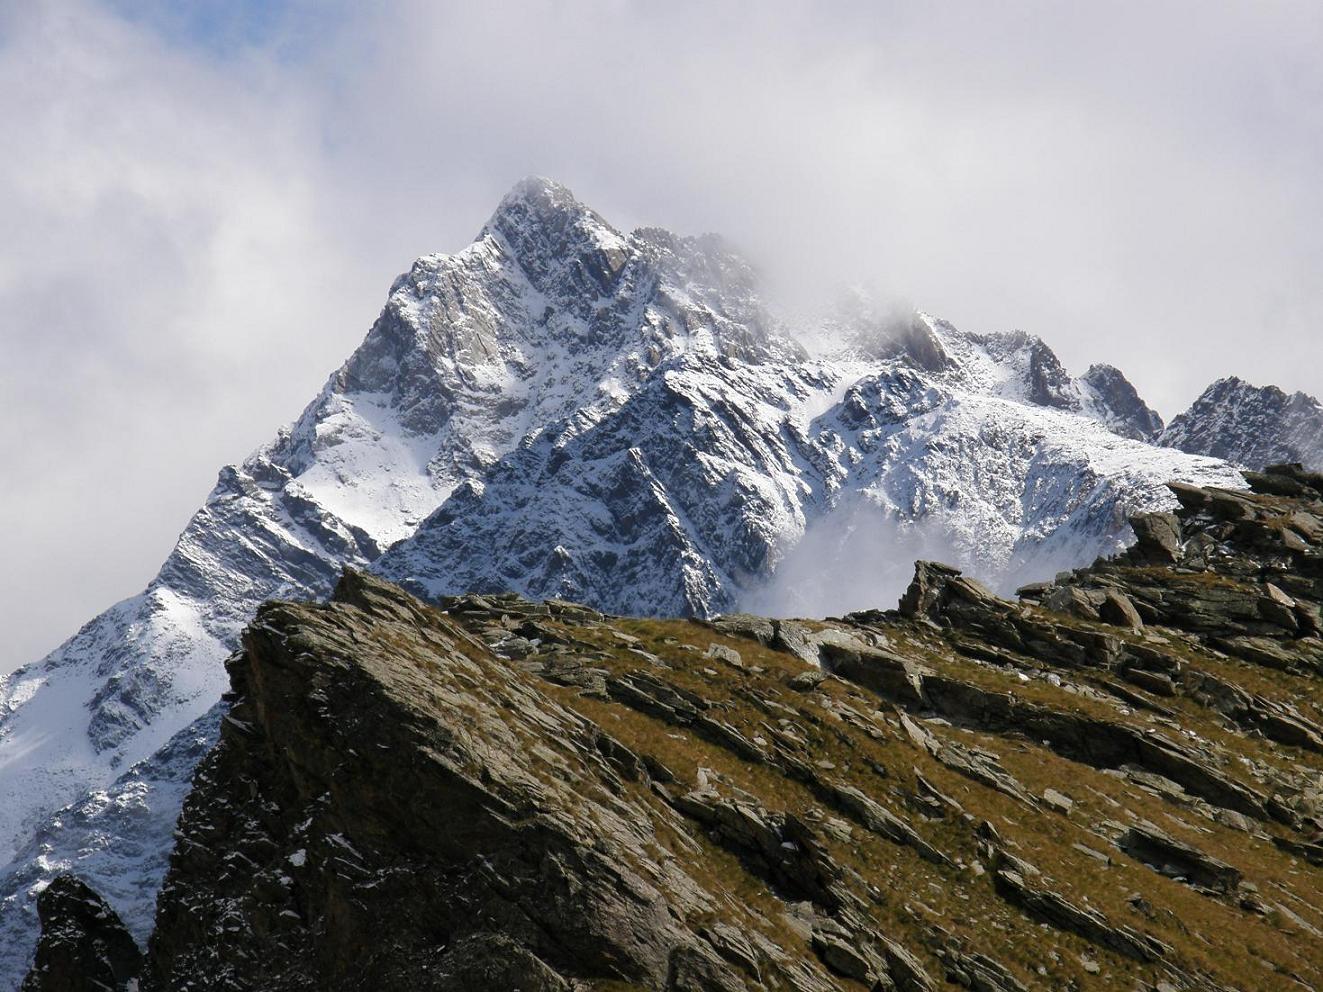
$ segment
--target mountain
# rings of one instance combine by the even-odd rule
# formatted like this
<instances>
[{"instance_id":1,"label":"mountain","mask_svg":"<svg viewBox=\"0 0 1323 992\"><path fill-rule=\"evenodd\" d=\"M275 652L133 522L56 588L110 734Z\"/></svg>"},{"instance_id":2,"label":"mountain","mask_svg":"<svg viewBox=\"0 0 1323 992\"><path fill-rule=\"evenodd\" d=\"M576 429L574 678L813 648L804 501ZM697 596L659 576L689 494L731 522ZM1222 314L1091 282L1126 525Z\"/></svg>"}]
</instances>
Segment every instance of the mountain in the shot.
<instances>
[{"instance_id":1,"label":"mountain","mask_svg":"<svg viewBox=\"0 0 1323 992\"><path fill-rule=\"evenodd\" d=\"M1173 419L1170 425L1153 436L1154 442L1194 453L1214 456L1255 470L1272 464L1300 463L1315 470L1323 469L1323 404L1313 397L1301 392L1288 394L1275 386L1256 387L1236 377L1220 379L1208 387L1186 412Z\"/></svg>"},{"instance_id":2,"label":"mountain","mask_svg":"<svg viewBox=\"0 0 1323 992\"><path fill-rule=\"evenodd\" d=\"M879 544L940 546L965 566L1005 586L1118 548L1126 515L1117 508L1162 501L1165 477L1222 470L1117 438L1142 433L1156 416L1096 367L1083 379L1071 380L1042 341L1019 332L976 336L922 313L901 327L876 324L862 311L836 353L808 360L774 333L746 337L739 360L703 339L651 365L634 354L637 386L533 433L481 477L464 483L416 531L381 557L376 570L422 595L511 589L533 597L560 596L624 613L708 614L763 600L780 588L773 577L788 561L797 574L806 533L813 551L866 524ZM829 597L821 605L797 596L795 610L864 606L905 587L904 553L889 583L875 575L851 591L842 581L809 583Z\"/></svg>"},{"instance_id":3,"label":"mountain","mask_svg":"<svg viewBox=\"0 0 1323 992\"><path fill-rule=\"evenodd\" d=\"M392 285L385 307L360 346L292 425L239 466L228 466L147 590L99 615L51 655L0 682L0 859L0 983L25 969L35 935L35 894L55 873L74 866L141 937L151 922L168 837L193 768L224 720L224 661L262 600L328 596L344 566L375 570L426 596L479 590L566 597L618 613L704 616L755 603L778 612L838 613L892 599L904 586L913 549L948 559L1003 588L1091 560L1126 543L1128 513L1171 506L1166 480L1237 486L1244 482L1231 465L1133 441L1153 416L1114 369L1071 379L1043 342L1021 333L974 335L923 313L894 327L859 307L837 319L839 344L812 356L760 300L755 272L717 237L680 237L654 228L621 234L559 184L529 179L513 189L472 244L455 255L425 255Z\"/></svg>"},{"instance_id":4,"label":"mountain","mask_svg":"<svg viewBox=\"0 0 1323 992\"><path fill-rule=\"evenodd\" d=\"M463 596L428 605L374 576L347 570L328 604L265 603L228 666L233 706L186 802L146 956L95 891L65 874L41 894L42 942L25 992L71 992L91 987L167 992L204 987L275 992L366 989L694 992L971 989L986 992L1123 989L1288 992L1323 986L1323 909L1315 896L1323 859L1323 476L1285 470L1250 477L1253 492L1175 485L1178 512L1136 515L1134 548L1004 600L952 567L921 561L899 608L810 622L735 615L713 621L626 619L556 600Z\"/></svg>"},{"instance_id":5,"label":"mountain","mask_svg":"<svg viewBox=\"0 0 1323 992\"><path fill-rule=\"evenodd\" d=\"M961 332L949 323L924 314L902 317L877 312L865 298L858 296L842 305L830 323L846 345L847 353L875 360L901 360L930 374L945 374L972 391L1081 414L1103 423L1123 437L1146 440L1163 427L1162 418L1144 403L1131 383L1115 367L1095 363L1079 378L1072 378L1043 340L1020 331L988 334Z\"/></svg>"}]
</instances>

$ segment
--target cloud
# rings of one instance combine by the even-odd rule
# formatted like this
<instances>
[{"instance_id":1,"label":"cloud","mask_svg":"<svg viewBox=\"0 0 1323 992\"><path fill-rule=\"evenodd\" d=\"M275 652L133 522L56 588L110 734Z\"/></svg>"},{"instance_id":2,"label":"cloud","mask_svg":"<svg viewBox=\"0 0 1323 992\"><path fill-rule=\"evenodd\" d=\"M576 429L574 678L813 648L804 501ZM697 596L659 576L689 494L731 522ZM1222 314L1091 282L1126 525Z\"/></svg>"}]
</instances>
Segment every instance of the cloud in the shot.
<instances>
[{"instance_id":1,"label":"cloud","mask_svg":"<svg viewBox=\"0 0 1323 992\"><path fill-rule=\"evenodd\" d=\"M931 560L957 564L969 570L970 564L935 522L902 520L863 497L847 500L809 526L800 540L783 555L770 581L739 605L740 610L773 617L825 617L872 609L895 609L914 575L916 560Z\"/></svg>"},{"instance_id":2,"label":"cloud","mask_svg":"<svg viewBox=\"0 0 1323 992\"><path fill-rule=\"evenodd\" d=\"M5 359L0 365L0 502L8 536L0 671L41 654L101 608L143 586L212 482L219 464L239 458L295 413L362 334L391 270L405 260L384 258L376 278L360 279L362 259L345 252L327 218L315 119L280 69L264 61L221 68L201 62L93 6L62 4L10 8L0 29L0 90L7 95L0 136L0 331Z\"/></svg>"},{"instance_id":3,"label":"cloud","mask_svg":"<svg viewBox=\"0 0 1323 992\"><path fill-rule=\"evenodd\" d=\"M657 223L686 233L719 229L756 258L785 297L797 299L837 283L867 282L974 330L1021 328L1044 336L1076 372L1094 360L1120 365L1168 416L1223 373L1323 393L1323 186L1323 7L1273 2L1242 9L1181 3L1103 5L1003 4L597 2L490 4L388 0L362 4L192 5L203 13L181 19L178 4L12 4L0 17L0 142L0 345L0 511L10 523L7 571L24 579L0 607L8 638L0 670L42 653L95 611L146 581L223 463L240 458L293 416L364 334L392 278L415 254L461 248L515 179L533 172L560 178L620 227Z\"/></svg>"}]
</instances>

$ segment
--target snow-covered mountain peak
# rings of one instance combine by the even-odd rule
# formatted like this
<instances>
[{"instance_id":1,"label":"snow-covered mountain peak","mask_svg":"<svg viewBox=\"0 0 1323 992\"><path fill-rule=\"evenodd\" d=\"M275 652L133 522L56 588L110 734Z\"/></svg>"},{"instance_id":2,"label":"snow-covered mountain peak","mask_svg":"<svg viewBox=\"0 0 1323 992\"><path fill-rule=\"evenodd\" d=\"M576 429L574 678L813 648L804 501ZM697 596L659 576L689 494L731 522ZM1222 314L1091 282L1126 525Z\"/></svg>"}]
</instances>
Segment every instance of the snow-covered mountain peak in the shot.
<instances>
[{"instance_id":1,"label":"snow-covered mountain peak","mask_svg":"<svg viewBox=\"0 0 1323 992\"><path fill-rule=\"evenodd\" d=\"M944 550L958 565L994 581L1084 562L1127 539L1126 514L1168 505L1167 479L1235 486L1241 478L1226 464L1123 440L1146 408L1115 370L1071 378L1041 340L1023 334L975 335L925 313L883 319L865 309L839 319L844 348L812 359L765 306L754 270L717 236L685 237L651 227L623 235L559 184L534 178L516 185L474 243L452 254L424 255L393 283L385 306L362 343L297 420L241 465L226 468L150 587L92 621L52 655L0 682L0 853L24 851L0 892L0 981L21 971L33 931L32 892L51 873L74 866L142 933L163 863L155 838L167 837L196 746L215 730L225 657L261 600L326 596L343 566L375 569L427 594L503 589L537 597L564 596L624 614L710 613L729 609L806 572L825 613L848 600L889 606L900 589L852 581L822 549L868 561L902 563L907 580L914 534L922 534L924 558ZM155 762L175 740L175 759Z\"/></svg>"},{"instance_id":2,"label":"snow-covered mountain peak","mask_svg":"<svg viewBox=\"0 0 1323 992\"><path fill-rule=\"evenodd\" d=\"M599 214L576 197L572 190L555 180L540 176L529 176L517 181L502 198L475 241L490 233L500 234L512 244L529 247L540 241L544 243L582 241L607 245L622 242L622 235Z\"/></svg>"},{"instance_id":3,"label":"snow-covered mountain peak","mask_svg":"<svg viewBox=\"0 0 1323 992\"><path fill-rule=\"evenodd\" d=\"M803 354L773 323L762 303L753 269L718 236L682 237L658 228L643 228L624 236L598 214L578 201L568 189L548 180L527 179L512 189L474 243L455 255L424 255L393 286L385 313L343 373L346 387L380 390L411 378L399 374L400 363L462 368L470 380L494 376L507 388L510 374L521 380L545 362L576 364L575 378L602 381L645 374L670 356L698 348L750 363Z\"/></svg>"},{"instance_id":4,"label":"snow-covered mountain peak","mask_svg":"<svg viewBox=\"0 0 1323 992\"><path fill-rule=\"evenodd\" d=\"M943 333L945 322L921 310L901 316L889 315L880 319L871 315L865 316L846 332L845 339L849 348L860 357L906 362L928 373L960 376L964 371L961 361L950 349L951 334Z\"/></svg>"},{"instance_id":5,"label":"snow-covered mountain peak","mask_svg":"<svg viewBox=\"0 0 1323 992\"><path fill-rule=\"evenodd\" d=\"M520 181L505 197L483 229L479 239L494 238L522 270L530 285L538 292L560 298L577 297L586 305L611 291L629 253L628 240L596 213L576 199L569 189L548 179L533 177Z\"/></svg>"},{"instance_id":6,"label":"snow-covered mountain peak","mask_svg":"<svg viewBox=\"0 0 1323 992\"><path fill-rule=\"evenodd\" d=\"M1112 429L1125 436L1152 441L1155 434L1164 428L1162 417L1145 403L1134 386L1119 369L1107 364L1094 363L1078 380L1086 390L1086 401L1093 415Z\"/></svg>"},{"instance_id":7,"label":"snow-covered mountain peak","mask_svg":"<svg viewBox=\"0 0 1323 992\"><path fill-rule=\"evenodd\" d=\"M1187 411L1177 416L1155 439L1156 443L1173 446L1191 452L1211 455L1253 468L1276 463L1299 462L1316 470L1323 470L1323 405L1315 398L1302 392L1288 393L1276 386L1255 386L1236 375L1215 381L1195 401Z\"/></svg>"},{"instance_id":8,"label":"snow-covered mountain peak","mask_svg":"<svg viewBox=\"0 0 1323 992\"><path fill-rule=\"evenodd\" d=\"M828 322L829 332L840 341L839 357L865 362L902 364L929 377L944 388L1073 412L1101 422L1116 433L1135 439L1147 439L1163 425L1160 417L1144 403L1124 375L1110 366L1094 365L1081 377L1072 377L1050 347L1039 337L1020 330L984 333L966 331L941 318L921 310L903 314L878 308L863 291L855 291L835 312Z\"/></svg>"}]
</instances>

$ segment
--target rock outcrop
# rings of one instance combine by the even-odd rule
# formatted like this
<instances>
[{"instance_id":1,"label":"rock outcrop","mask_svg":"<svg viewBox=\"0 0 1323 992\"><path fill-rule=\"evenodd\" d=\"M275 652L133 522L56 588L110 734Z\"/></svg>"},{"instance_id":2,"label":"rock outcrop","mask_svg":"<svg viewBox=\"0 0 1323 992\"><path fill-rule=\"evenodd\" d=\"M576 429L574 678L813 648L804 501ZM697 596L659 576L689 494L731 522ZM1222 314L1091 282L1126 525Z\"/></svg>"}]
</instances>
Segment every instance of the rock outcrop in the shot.
<instances>
[{"instance_id":1,"label":"rock outcrop","mask_svg":"<svg viewBox=\"0 0 1323 992\"><path fill-rule=\"evenodd\" d=\"M327 605L267 603L228 664L231 705L185 805L151 940L141 963L108 909L77 881L61 879L41 898L45 934L31 989L82 989L79 968L100 968L102 987L158 992L194 989L782 990L1125 990L1277 992L1323 987L1323 700L1319 611L1323 598L1323 477L1288 465L1250 476L1251 492L1176 486L1177 514L1136 518L1133 549L1004 599L950 567L922 562L900 608L814 621L732 615L708 621L620 618L556 599L535 603L514 595L467 595L427 604L383 580L348 570Z\"/></svg>"},{"instance_id":2,"label":"rock outcrop","mask_svg":"<svg viewBox=\"0 0 1323 992\"><path fill-rule=\"evenodd\" d=\"M128 988L141 975L142 953L113 910L83 882L71 875L61 875L44 888L38 900L38 909L42 925L42 933L32 970L22 988L22 992L101 992Z\"/></svg>"}]
</instances>

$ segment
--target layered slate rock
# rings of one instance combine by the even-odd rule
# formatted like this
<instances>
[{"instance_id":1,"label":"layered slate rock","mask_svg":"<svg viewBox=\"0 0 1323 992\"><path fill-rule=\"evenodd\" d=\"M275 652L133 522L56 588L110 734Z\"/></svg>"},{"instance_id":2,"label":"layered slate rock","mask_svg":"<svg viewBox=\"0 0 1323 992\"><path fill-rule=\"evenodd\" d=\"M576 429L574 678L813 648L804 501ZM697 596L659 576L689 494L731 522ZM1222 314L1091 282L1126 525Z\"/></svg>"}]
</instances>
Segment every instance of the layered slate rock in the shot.
<instances>
[{"instance_id":1,"label":"layered slate rock","mask_svg":"<svg viewBox=\"0 0 1323 992\"><path fill-rule=\"evenodd\" d=\"M229 666L233 704L188 799L139 986L145 992L192 989L850 990L1295 990L1323 987L1323 768L1319 606L1323 601L1323 477L1290 466L1250 477L1252 492L1176 486L1177 514L1137 520L1134 550L1004 599L951 567L922 562L900 609L812 621L734 615L709 621L619 618L556 599L535 603L514 595L464 595L426 604L382 580L349 571L328 605L264 605ZM52 913L48 930L66 933L67 921Z\"/></svg>"},{"instance_id":2,"label":"layered slate rock","mask_svg":"<svg viewBox=\"0 0 1323 992\"><path fill-rule=\"evenodd\" d=\"M326 608L277 604L263 608L230 668L236 699L216 751L202 767L180 824L180 841L162 897L149 963L147 988L188 988L203 975L244 988L567 988L570 978L611 979L659 988L741 987L722 955L681 920L710 911L710 896L675 862L655 860L648 848L657 842L643 796L630 796L627 782L640 776L600 729L546 696L529 676L496 660L455 623L389 587L350 573Z\"/></svg>"}]
</instances>

